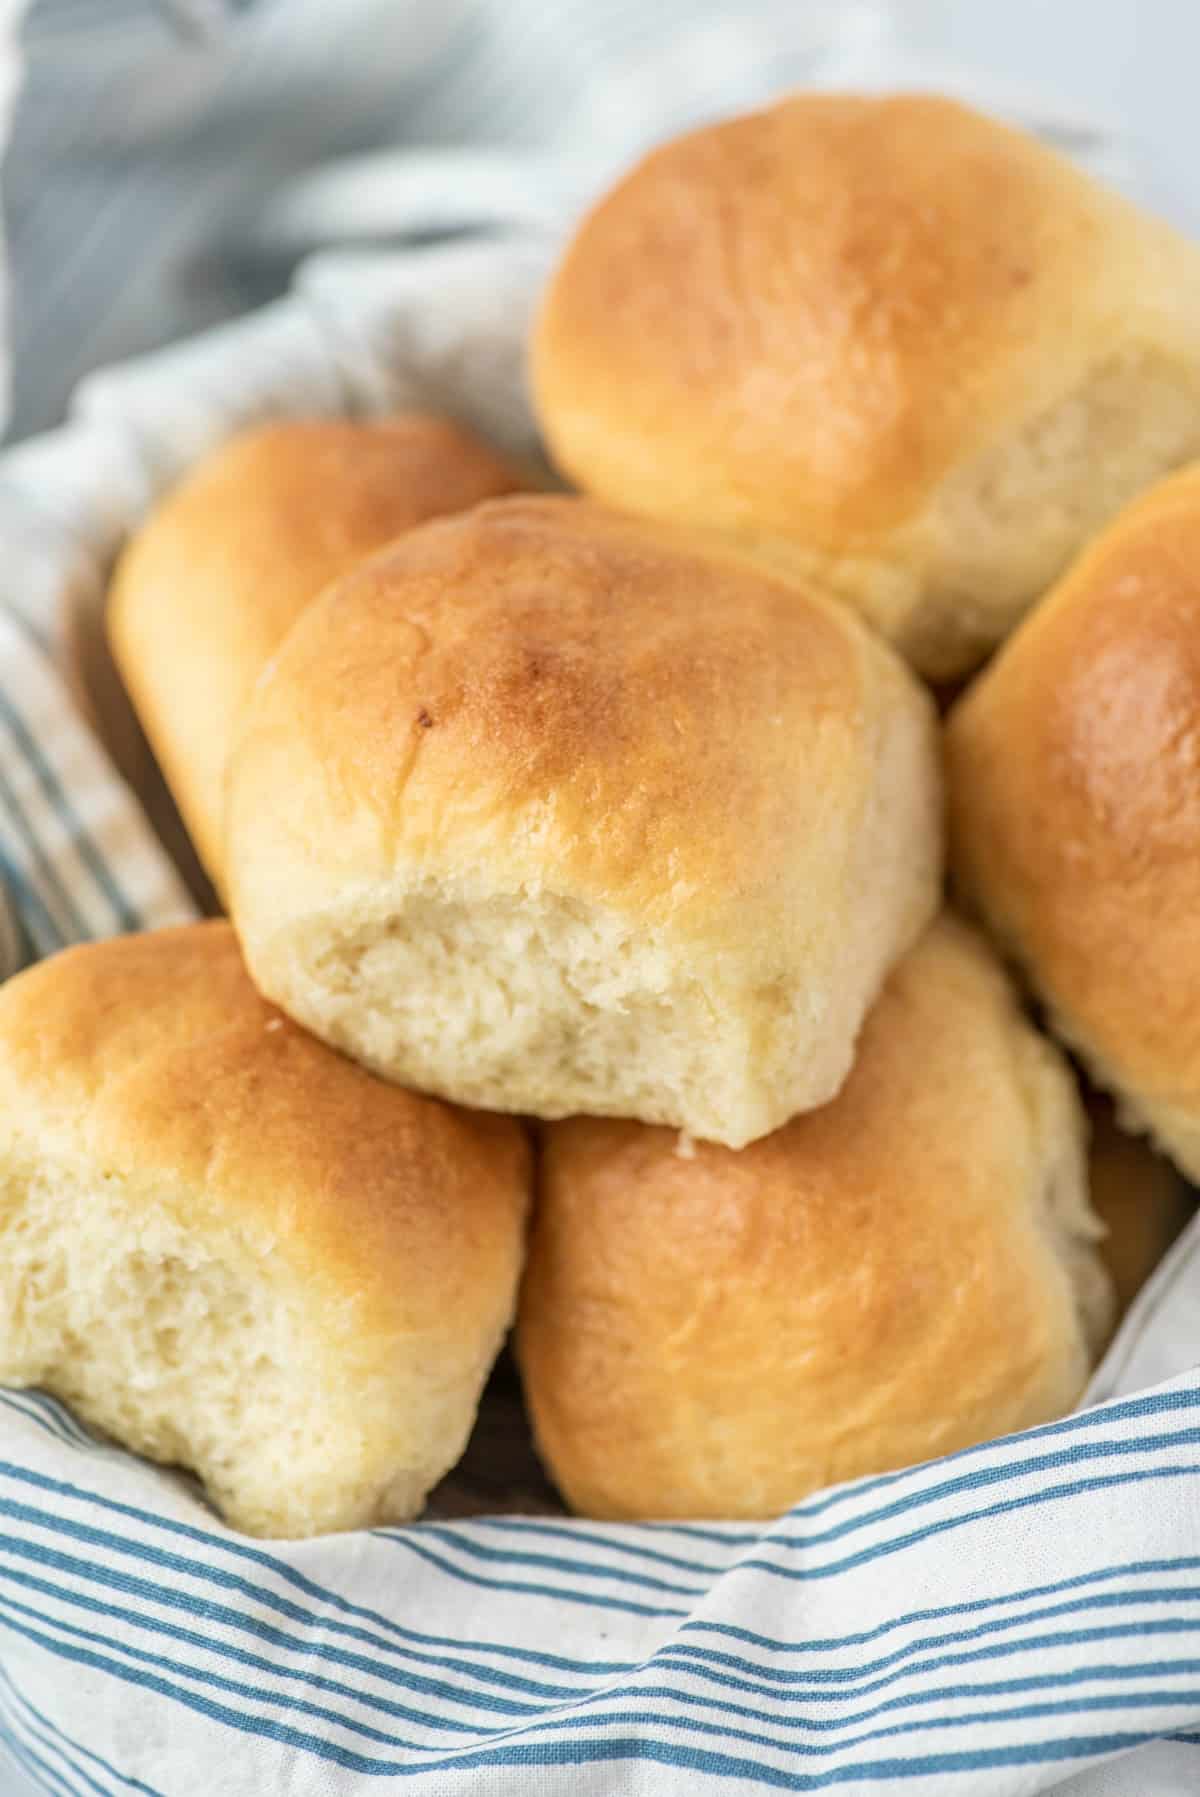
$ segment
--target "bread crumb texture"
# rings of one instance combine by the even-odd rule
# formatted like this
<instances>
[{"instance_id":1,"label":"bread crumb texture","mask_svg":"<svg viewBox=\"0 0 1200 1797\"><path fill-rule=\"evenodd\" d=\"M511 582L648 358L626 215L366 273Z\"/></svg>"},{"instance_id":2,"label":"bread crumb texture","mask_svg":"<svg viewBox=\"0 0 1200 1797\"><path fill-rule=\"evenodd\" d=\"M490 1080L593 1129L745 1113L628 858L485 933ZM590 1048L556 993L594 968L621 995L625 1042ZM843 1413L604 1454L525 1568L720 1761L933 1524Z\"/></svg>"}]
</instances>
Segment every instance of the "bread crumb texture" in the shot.
<instances>
[{"instance_id":1,"label":"bread crumb texture","mask_svg":"<svg viewBox=\"0 0 1200 1797\"><path fill-rule=\"evenodd\" d=\"M249 984L230 926L216 922L71 949L9 982L0 993L0 1380L44 1387L70 1403L82 1418L148 1458L194 1469L229 1522L251 1534L296 1536L409 1518L460 1454L513 1309L529 1186L529 1147L515 1122L477 1116L378 1082L283 1019Z\"/></svg>"}]
</instances>

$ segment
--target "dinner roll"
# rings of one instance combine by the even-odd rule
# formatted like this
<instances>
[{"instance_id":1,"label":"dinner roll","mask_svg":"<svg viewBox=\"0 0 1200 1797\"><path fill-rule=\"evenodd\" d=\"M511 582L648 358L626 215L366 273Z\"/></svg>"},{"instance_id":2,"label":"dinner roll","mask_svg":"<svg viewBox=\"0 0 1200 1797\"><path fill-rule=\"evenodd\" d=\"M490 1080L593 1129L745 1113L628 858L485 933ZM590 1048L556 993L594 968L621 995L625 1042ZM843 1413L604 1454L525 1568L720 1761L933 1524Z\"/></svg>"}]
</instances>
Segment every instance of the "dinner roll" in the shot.
<instances>
[{"instance_id":1,"label":"dinner roll","mask_svg":"<svg viewBox=\"0 0 1200 1797\"><path fill-rule=\"evenodd\" d=\"M71 949L9 982L0 993L0 1381L48 1388L132 1450L195 1470L231 1524L252 1534L297 1536L410 1517L463 1450L483 1384L511 1316L521 1257L529 1172L527 1143L513 1121L472 1115L380 1082L291 1025L253 991L229 925L215 922Z\"/></svg>"},{"instance_id":2,"label":"dinner roll","mask_svg":"<svg viewBox=\"0 0 1200 1797\"><path fill-rule=\"evenodd\" d=\"M887 969L923 927L938 902L941 818L932 705L899 661L846 611L678 535L566 497L511 497L411 533L326 593L293 630L255 694L231 766L228 842L232 909L253 975L265 993L322 1037L388 1077L471 1104L551 1118L584 1111L666 1122L737 1147L834 1094L848 1071L860 1022Z\"/></svg>"},{"instance_id":3,"label":"dinner roll","mask_svg":"<svg viewBox=\"0 0 1200 1797\"><path fill-rule=\"evenodd\" d=\"M1194 1180L1200 1177L1200 466L1165 481L1123 513L1080 559L952 710L948 735L954 861L959 885L1024 965L1063 1036L1076 1047L1101 1085L1119 1096L1125 1123L1148 1130Z\"/></svg>"},{"instance_id":4,"label":"dinner roll","mask_svg":"<svg viewBox=\"0 0 1200 1797\"><path fill-rule=\"evenodd\" d=\"M562 468L600 499L678 523L715 528L770 562L813 579L861 610L927 676L946 679L980 661L1102 522L1149 481L1200 452L1200 250L1026 136L943 98L908 95L864 99L806 92L750 115L708 126L654 151L582 222L548 291L536 331L532 374L543 429Z\"/></svg>"},{"instance_id":5,"label":"dinner roll","mask_svg":"<svg viewBox=\"0 0 1200 1797\"><path fill-rule=\"evenodd\" d=\"M893 972L863 1030L853 1071L836 1100L737 1154L632 1123L575 1119L545 1129L539 1201L519 1307L518 1352L537 1442L547 1467L572 1509L597 1518L763 1518L777 1515L815 1488L925 1459L1060 1415L1077 1400L1108 1316L1108 1286L1092 1243L1099 1229L1087 1203L1082 1112L1067 1064L1022 1016L1009 983L980 940L944 916Z\"/></svg>"},{"instance_id":6,"label":"dinner roll","mask_svg":"<svg viewBox=\"0 0 1200 1797\"><path fill-rule=\"evenodd\" d=\"M1113 1280L1119 1314L1124 1314L1195 1209L1185 1184L1168 1160L1154 1152L1143 1137L1134 1137L1119 1128L1110 1106L1097 1099L1089 1106L1091 1129L1089 1160L1089 1184L1093 1205L1107 1232L1099 1244L1099 1252Z\"/></svg>"},{"instance_id":7,"label":"dinner roll","mask_svg":"<svg viewBox=\"0 0 1200 1797\"><path fill-rule=\"evenodd\" d=\"M220 885L224 771L236 720L260 671L298 614L321 588L368 552L427 518L464 509L521 484L514 470L473 435L446 419L415 414L375 420L289 420L247 430L210 454L166 497L132 539L117 567L108 613L109 640L124 683L209 875Z\"/></svg>"}]
</instances>

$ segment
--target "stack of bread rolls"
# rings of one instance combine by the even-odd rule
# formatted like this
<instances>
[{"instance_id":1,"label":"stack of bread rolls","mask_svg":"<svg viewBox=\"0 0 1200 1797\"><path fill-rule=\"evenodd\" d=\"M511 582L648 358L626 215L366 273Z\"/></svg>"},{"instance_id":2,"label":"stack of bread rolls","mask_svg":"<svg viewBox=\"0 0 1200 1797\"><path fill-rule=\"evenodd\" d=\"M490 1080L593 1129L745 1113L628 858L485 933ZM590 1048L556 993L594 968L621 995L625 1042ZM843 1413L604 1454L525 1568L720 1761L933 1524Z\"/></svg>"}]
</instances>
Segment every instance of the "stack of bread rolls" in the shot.
<instances>
[{"instance_id":1,"label":"stack of bread rolls","mask_svg":"<svg viewBox=\"0 0 1200 1797\"><path fill-rule=\"evenodd\" d=\"M1200 1177L1200 1036L1188 985L1200 944L1200 475L1177 471L1200 452L1200 251L1019 134L946 101L799 96L656 150L583 220L543 299L532 344L532 385L546 440L575 493L543 494L461 427L434 418L278 424L234 439L163 500L119 561L108 617L115 662L230 920L68 951L0 991L2 1378L45 1385L139 1452L192 1468L237 1527L292 1535L412 1516L459 1454L510 1322L536 1445L566 1503L594 1518L770 1518L821 1485L914 1462L1061 1414L1078 1400L1115 1316L1183 1220L1182 1172ZM1175 1165L1104 1118L1092 1145L1077 1076L1028 1002ZM952 681L947 782L933 691ZM946 908L947 786L950 880L972 923Z\"/></svg>"}]
</instances>

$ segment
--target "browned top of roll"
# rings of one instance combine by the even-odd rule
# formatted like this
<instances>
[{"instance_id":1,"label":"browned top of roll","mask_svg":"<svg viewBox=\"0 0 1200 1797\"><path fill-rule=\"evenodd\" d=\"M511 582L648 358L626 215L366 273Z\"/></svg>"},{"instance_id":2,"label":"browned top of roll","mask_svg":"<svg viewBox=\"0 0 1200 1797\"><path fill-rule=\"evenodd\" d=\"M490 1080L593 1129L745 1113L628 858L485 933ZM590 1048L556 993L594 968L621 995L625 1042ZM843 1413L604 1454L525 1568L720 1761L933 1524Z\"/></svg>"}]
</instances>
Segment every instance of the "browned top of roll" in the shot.
<instances>
[{"instance_id":1,"label":"browned top of roll","mask_svg":"<svg viewBox=\"0 0 1200 1797\"><path fill-rule=\"evenodd\" d=\"M1063 1029L1086 1055L1105 1085L1114 1085L1185 1162L1192 1156L1176 1137L1200 1124L1200 469L1198 465L1160 484L1118 517L1029 618L951 712L947 738L954 868L960 883L1022 959Z\"/></svg>"},{"instance_id":2,"label":"browned top of roll","mask_svg":"<svg viewBox=\"0 0 1200 1797\"><path fill-rule=\"evenodd\" d=\"M210 454L158 505L121 557L110 598L109 629L113 650L128 691L207 869L220 883L223 773L237 719L259 673L309 599L361 557L428 518L464 509L523 484L513 467L471 433L448 419L414 414L375 420L287 420L245 431Z\"/></svg>"},{"instance_id":3,"label":"browned top of roll","mask_svg":"<svg viewBox=\"0 0 1200 1797\"><path fill-rule=\"evenodd\" d=\"M1194 245L1025 134L945 98L923 95L861 97L807 92L682 136L647 155L583 220L548 288L535 331L532 375L541 423L556 458L579 486L612 504L733 536L767 560L811 575L854 604L928 676L950 678L977 663L1057 574L1081 541L1135 491L1200 450L1200 255Z\"/></svg>"},{"instance_id":4,"label":"browned top of roll","mask_svg":"<svg viewBox=\"0 0 1200 1797\"><path fill-rule=\"evenodd\" d=\"M848 613L693 535L625 516L582 499L539 495L510 497L416 531L330 589L290 636L249 709L234 759L231 796L231 879L242 938L268 933L281 917L415 861L428 873L454 877L475 866L518 884L543 878L549 857L569 890L688 932L718 928L744 960L773 969L795 935L831 928L831 919L811 916L815 859L836 859L866 808L876 774L876 718L892 706L926 723L927 699L899 662ZM913 860L932 859L925 835L910 846Z\"/></svg>"}]
</instances>

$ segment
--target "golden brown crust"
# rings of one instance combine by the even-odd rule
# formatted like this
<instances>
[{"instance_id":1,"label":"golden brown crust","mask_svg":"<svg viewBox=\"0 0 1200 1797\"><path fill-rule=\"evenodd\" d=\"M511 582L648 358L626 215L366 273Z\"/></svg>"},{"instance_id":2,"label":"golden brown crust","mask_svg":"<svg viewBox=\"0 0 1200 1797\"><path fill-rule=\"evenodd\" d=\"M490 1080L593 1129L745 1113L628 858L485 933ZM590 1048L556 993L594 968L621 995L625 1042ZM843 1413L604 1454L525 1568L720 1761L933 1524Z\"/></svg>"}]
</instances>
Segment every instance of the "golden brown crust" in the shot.
<instances>
[{"instance_id":1,"label":"golden brown crust","mask_svg":"<svg viewBox=\"0 0 1200 1797\"><path fill-rule=\"evenodd\" d=\"M117 568L107 619L113 651L136 709L209 872L219 875L223 773L236 721L260 671L308 600L362 556L430 517L461 510L524 484L513 468L471 433L447 419L415 414L377 420L287 420L243 432L207 457L166 497L131 541Z\"/></svg>"},{"instance_id":2,"label":"golden brown crust","mask_svg":"<svg viewBox=\"0 0 1200 1797\"><path fill-rule=\"evenodd\" d=\"M1079 543L1091 516L1087 492L1052 490L1069 450L1049 419L1126 357L1158 356L1197 372L1200 255L1030 138L943 98L916 95L870 98L808 93L691 133L652 152L584 220L551 283L536 326L532 374L542 427L561 466L584 488L612 504L731 534L780 566L795 563L858 605L927 673L948 677L970 666L1060 568L1062 521L1036 513L1080 509ZM1173 447L1179 420L1133 472L1141 485L1200 447ZM1130 403L1145 414L1173 408L1150 372L1140 396L1134 375ZM1045 530L1039 579L1029 587L1030 540ZM1106 443L1087 472L1094 491L1102 480ZM1114 504L1136 490L1123 470ZM1014 444L1010 462L983 465Z\"/></svg>"},{"instance_id":3,"label":"golden brown crust","mask_svg":"<svg viewBox=\"0 0 1200 1797\"><path fill-rule=\"evenodd\" d=\"M1022 960L1060 1025L1106 1085L1120 1092L1194 1176L1200 1169L1195 1143L1183 1139L1200 1124L1200 599L1200 466L1172 477L1125 511L1087 551L952 710L947 737L954 867L961 886Z\"/></svg>"},{"instance_id":4,"label":"golden brown crust","mask_svg":"<svg viewBox=\"0 0 1200 1797\"><path fill-rule=\"evenodd\" d=\"M1076 1287L1089 1226L1082 1184L1082 1120L1066 1067L1021 1017L1009 984L976 937L944 917L894 971L864 1029L854 1070L838 1098L738 1153L707 1145L682 1152L675 1134L633 1124L578 1119L544 1129L540 1197L519 1310L519 1354L536 1433L549 1469L573 1507L599 1517L772 1515L820 1485L915 1461L1058 1414L1075 1401L1088 1361Z\"/></svg>"},{"instance_id":5,"label":"golden brown crust","mask_svg":"<svg viewBox=\"0 0 1200 1797\"><path fill-rule=\"evenodd\" d=\"M356 1327L365 1337L472 1326L481 1293L489 1310L513 1274L528 1191L530 1150L516 1122L469 1112L379 1082L299 1029L258 996L249 980L229 924L211 922L72 948L8 982L0 993L0 1083L11 1136L23 1138L33 1153L154 1188L181 1206L185 1221L241 1229L253 1245L275 1242L307 1287L323 1319L350 1295L356 1299Z\"/></svg>"},{"instance_id":6,"label":"golden brown crust","mask_svg":"<svg viewBox=\"0 0 1200 1797\"><path fill-rule=\"evenodd\" d=\"M838 609L693 538L572 498L508 498L416 531L355 571L311 608L258 692L235 758L230 825L235 916L252 904L257 925L274 899L284 915L296 866L317 886L389 875L399 861L418 860L425 872L461 875L475 865L503 867L507 887L545 877L547 838L561 888L680 930L723 927L765 968L778 956L796 882L810 877L779 845L822 831L835 806L857 819L871 796L864 748L877 691L893 681L917 698L902 669ZM747 893L756 899L753 918L738 909Z\"/></svg>"},{"instance_id":7,"label":"golden brown crust","mask_svg":"<svg viewBox=\"0 0 1200 1797\"><path fill-rule=\"evenodd\" d=\"M1057 216L1061 168L1019 137L945 100L807 95L700 130L656 151L596 208L559 269L541 316L535 368L552 439L557 408L581 408L606 391L647 420L679 411L703 433L691 443L698 487L710 486L723 441L736 443L738 478L732 497L761 529L790 534L799 520L825 548L876 533L907 517L954 457L980 406L993 403L994 372L1038 323L1047 288L1057 288L1067 268L1083 280L1102 245L1097 218ZM976 377L945 386L946 369L962 367Z\"/></svg>"}]
</instances>

